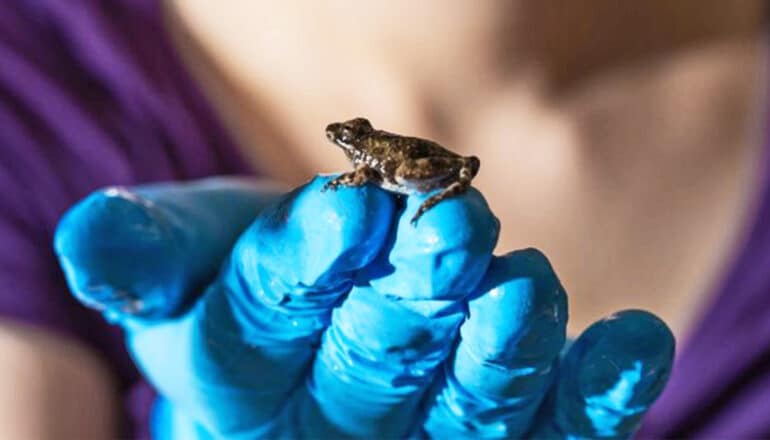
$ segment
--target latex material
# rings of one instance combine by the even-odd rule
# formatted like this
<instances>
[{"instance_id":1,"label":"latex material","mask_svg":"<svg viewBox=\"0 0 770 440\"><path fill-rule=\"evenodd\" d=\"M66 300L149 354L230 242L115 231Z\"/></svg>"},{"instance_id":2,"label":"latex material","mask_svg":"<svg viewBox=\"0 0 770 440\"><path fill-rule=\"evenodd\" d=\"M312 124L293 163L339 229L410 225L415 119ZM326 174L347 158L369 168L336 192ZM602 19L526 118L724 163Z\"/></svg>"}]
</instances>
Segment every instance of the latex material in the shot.
<instances>
[{"instance_id":1,"label":"latex material","mask_svg":"<svg viewBox=\"0 0 770 440\"><path fill-rule=\"evenodd\" d=\"M192 311L179 320L168 324L132 327L130 341L135 357L146 374L168 399L215 435L230 438L253 438L285 431L285 426L276 425L275 416L286 410L285 403L303 379L323 329L328 325L331 309L352 286L352 274L372 260L386 238L395 205L389 195L375 188L347 189L323 193L319 191L326 179L316 179L270 205L240 238L220 276Z\"/></svg>"},{"instance_id":2,"label":"latex material","mask_svg":"<svg viewBox=\"0 0 770 440\"><path fill-rule=\"evenodd\" d=\"M492 215L481 194L474 190L459 197L444 201L425 214L415 227L409 221L425 196L409 198L379 258L355 278L357 283L343 304L333 312L331 325L326 331L307 384L311 400L298 407L299 436L306 438L352 436L366 438L394 438L406 436L418 420L417 410L424 393L453 346L456 331L464 316L463 299L469 295L486 271L499 232L497 219Z\"/></svg>"},{"instance_id":3,"label":"latex material","mask_svg":"<svg viewBox=\"0 0 770 440\"><path fill-rule=\"evenodd\" d=\"M538 250L528 249L495 258L477 296L469 302L469 316L461 330L461 338L451 363L447 364L443 378L433 397L424 430L433 438L520 438L529 430L536 412L553 379L556 359L565 341L567 314L566 295L545 257Z\"/></svg>"},{"instance_id":4,"label":"latex material","mask_svg":"<svg viewBox=\"0 0 770 440\"><path fill-rule=\"evenodd\" d=\"M211 281L240 233L256 216L260 209L275 197L277 189L248 179L230 178L212 178L189 183L161 183L132 188L112 187L94 193L73 207L64 215L57 228L54 246L73 294L86 304L104 311L106 315L118 318L124 314L153 318L167 317L181 307L188 293L201 290Z\"/></svg>"},{"instance_id":5,"label":"latex material","mask_svg":"<svg viewBox=\"0 0 770 440\"><path fill-rule=\"evenodd\" d=\"M617 313L592 325L572 345L563 360L552 400L545 409L544 424L538 435L544 438L594 438L617 439L629 438L637 429L644 414L661 393L669 377L674 353L674 338L667 326L659 319L648 312L637 310L630 310Z\"/></svg>"},{"instance_id":6,"label":"latex material","mask_svg":"<svg viewBox=\"0 0 770 440\"><path fill-rule=\"evenodd\" d=\"M423 216L414 227L409 223L421 204L432 194L410 196L406 201L405 210L398 220L390 252L382 255L386 258L369 268L372 273L367 274L372 286L380 292L406 299L436 299L457 300L462 299L475 289L484 274L499 234L499 221L491 213L484 199L478 191L472 188L466 194L440 202Z\"/></svg>"},{"instance_id":7,"label":"latex material","mask_svg":"<svg viewBox=\"0 0 770 440\"><path fill-rule=\"evenodd\" d=\"M153 431L157 438L390 438L412 436L453 437L514 437L532 432L548 437L585 432L624 433L656 396L656 389L627 385L644 382L650 371L666 371L670 366L670 334L662 333L659 321L625 315L599 328L580 339L561 366L555 360L563 344L566 319L566 295L544 256L533 249L492 258L499 225L477 190L443 202L426 213L415 227L408 222L423 197L403 200L372 186L320 192L328 177L319 177L280 198L265 194L264 188L223 187L216 205L198 185L173 185L93 195L74 208L57 229L56 246L71 285L82 302L100 309L127 330L129 344L137 364L165 398L156 404ZM611 337L618 327L649 338L648 350L631 350ZM616 370L587 368L596 357L631 367L619 380ZM226 259L226 249L258 211L257 218L242 234ZM609 404L634 407L634 414L606 410ZM542 400L558 376L557 398ZM217 278L205 289L220 260L226 260ZM583 418L591 424L569 422Z\"/></svg>"}]
</instances>

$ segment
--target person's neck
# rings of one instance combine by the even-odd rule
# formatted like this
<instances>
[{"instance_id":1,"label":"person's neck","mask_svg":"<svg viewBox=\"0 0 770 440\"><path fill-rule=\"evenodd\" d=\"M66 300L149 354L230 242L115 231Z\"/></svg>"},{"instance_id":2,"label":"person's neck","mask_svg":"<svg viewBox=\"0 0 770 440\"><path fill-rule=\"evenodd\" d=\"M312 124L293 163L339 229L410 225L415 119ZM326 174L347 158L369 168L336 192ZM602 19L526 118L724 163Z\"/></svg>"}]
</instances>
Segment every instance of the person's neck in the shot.
<instances>
[{"instance_id":1,"label":"person's neck","mask_svg":"<svg viewBox=\"0 0 770 440\"><path fill-rule=\"evenodd\" d=\"M515 64L523 60L527 64L535 63L553 88L560 90L606 70L652 58L660 57L675 51L756 33L762 26L766 2L759 0L741 0L728 6L721 0L653 0L642 2L619 2L612 0L594 0L590 2L558 2L540 1L524 2L517 14L511 15L516 34L505 40L512 42L509 49L517 55L512 60Z\"/></svg>"}]
</instances>

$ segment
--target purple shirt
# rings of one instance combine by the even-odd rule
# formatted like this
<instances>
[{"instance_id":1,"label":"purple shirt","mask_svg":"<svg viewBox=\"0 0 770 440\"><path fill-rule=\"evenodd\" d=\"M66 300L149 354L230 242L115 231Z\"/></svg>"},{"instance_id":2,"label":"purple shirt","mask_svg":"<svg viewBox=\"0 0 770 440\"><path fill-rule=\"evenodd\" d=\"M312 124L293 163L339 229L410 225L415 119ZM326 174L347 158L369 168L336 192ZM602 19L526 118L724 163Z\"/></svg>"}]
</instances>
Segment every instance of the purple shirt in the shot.
<instances>
[{"instance_id":1,"label":"purple shirt","mask_svg":"<svg viewBox=\"0 0 770 440\"><path fill-rule=\"evenodd\" d=\"M90 192L105 185L191 179L210 175L248 172L233 145L185 71L171 45L158 0L4 0L0 12L0 249L0 315L31 323L83 341L103 355L113 367L126 400L127 436L147 437L147 417L153 394L129 361L119 329L105 323L101 316L77 304L68 292L51 248L53 230L63 210ZM727 275L713 294L713 304L685 342L667 390L649 414L640 437L770 437L770 327L770 144L766 150L751 227Z\"/></svg>"},{"instance_id":2,"label":"purple shirt","mask_svg":"<svg viewBox=\"0 0 770 440\"><path fill-rule=\"evenodd\" d=\"M66 208L95 189L112 184L129 185L147 181L192 179L211 175L248 172L233 145L188 76L170 44L158 1L152 0L3 0L0 14L0 230L0 317L11 317L80 340L97 350L112 366L126 400L127 436L146 437L146 419L153 394L130 362L119 328L107 324L100 316L76 303L68 291L52 250L52 236L57 221Z\"/></svg>"}]
</instances>

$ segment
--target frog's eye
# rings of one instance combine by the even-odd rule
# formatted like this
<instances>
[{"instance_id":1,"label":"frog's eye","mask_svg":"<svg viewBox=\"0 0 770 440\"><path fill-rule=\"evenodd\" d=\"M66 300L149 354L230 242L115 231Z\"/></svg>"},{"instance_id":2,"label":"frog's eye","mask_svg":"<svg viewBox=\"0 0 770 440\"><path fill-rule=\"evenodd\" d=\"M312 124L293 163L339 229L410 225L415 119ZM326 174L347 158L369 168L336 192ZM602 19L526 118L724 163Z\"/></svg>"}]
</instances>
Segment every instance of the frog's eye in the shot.
<instances>
[{"instance_id":1,"label":"frog's eye","mask_svg":"<svg viewBox=\"0 0 770 440\"><path fill-rule=\"evenodd\" d=\"M340 131L339 135L339 139L343 142L352 142L355 138L355 134L353 130L351 128L347 127L343 127Z\"/></svg>"}]
</instances>

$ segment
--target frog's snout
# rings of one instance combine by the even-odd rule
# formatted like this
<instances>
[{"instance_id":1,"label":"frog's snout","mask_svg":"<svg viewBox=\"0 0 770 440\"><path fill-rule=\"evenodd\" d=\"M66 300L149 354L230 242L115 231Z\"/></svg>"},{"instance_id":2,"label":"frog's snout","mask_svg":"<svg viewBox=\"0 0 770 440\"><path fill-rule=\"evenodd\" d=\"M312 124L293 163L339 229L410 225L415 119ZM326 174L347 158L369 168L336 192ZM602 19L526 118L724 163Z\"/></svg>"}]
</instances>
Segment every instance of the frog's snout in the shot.
<instances>
[{"instance_id":1,"label":"frog's snout","mask_svg":"<svg viewBox=\"0 0 770 440\"><path fill-rule=\"evenodd\" d=\"M337 133L339 132L340 124L338 123L331 123L333 124L329 124L326 128L326 136L330 141L335 142L337 138Z\"/></svg>"}]
</instances>

